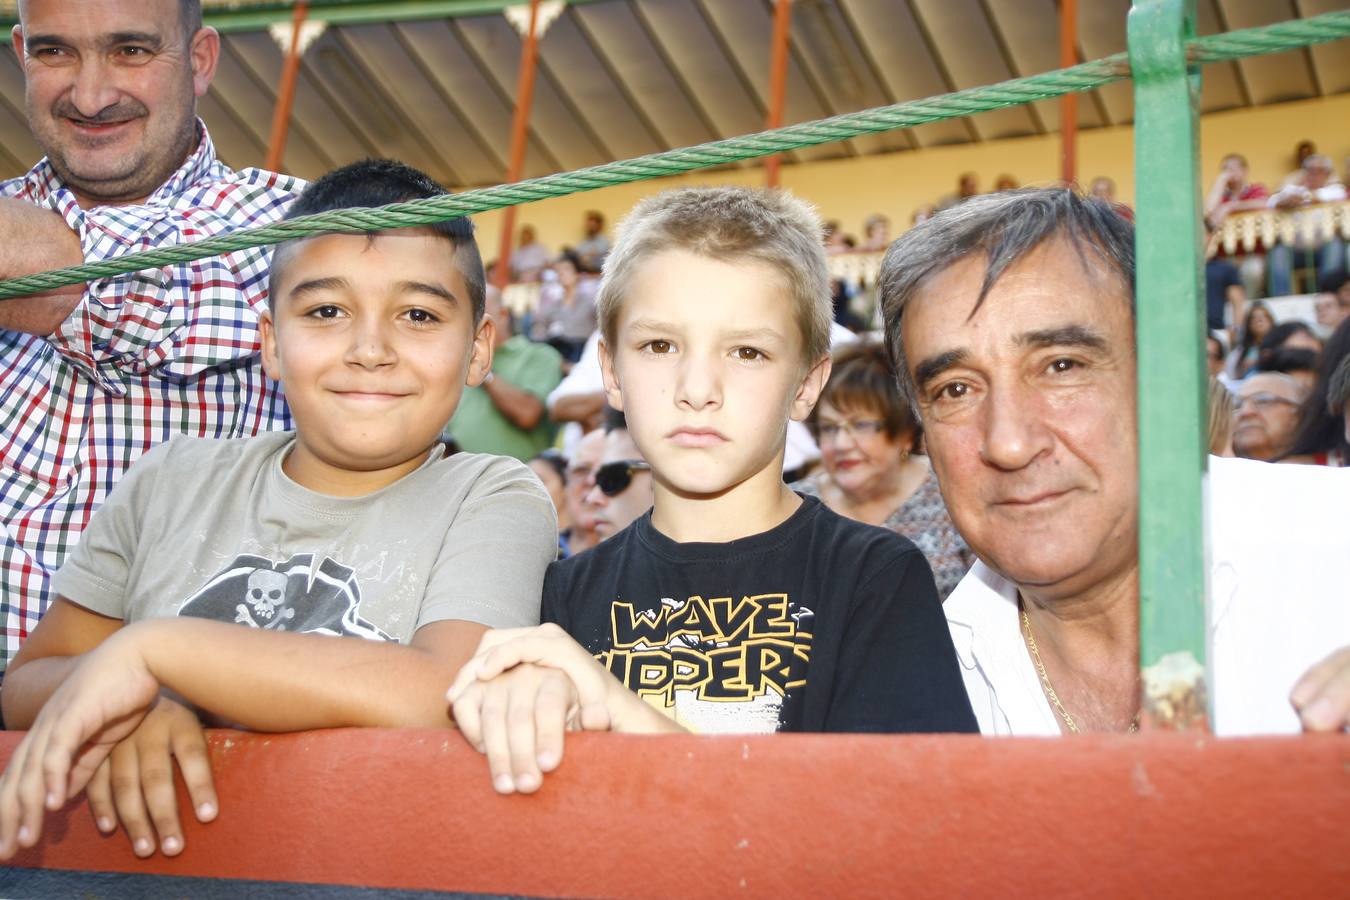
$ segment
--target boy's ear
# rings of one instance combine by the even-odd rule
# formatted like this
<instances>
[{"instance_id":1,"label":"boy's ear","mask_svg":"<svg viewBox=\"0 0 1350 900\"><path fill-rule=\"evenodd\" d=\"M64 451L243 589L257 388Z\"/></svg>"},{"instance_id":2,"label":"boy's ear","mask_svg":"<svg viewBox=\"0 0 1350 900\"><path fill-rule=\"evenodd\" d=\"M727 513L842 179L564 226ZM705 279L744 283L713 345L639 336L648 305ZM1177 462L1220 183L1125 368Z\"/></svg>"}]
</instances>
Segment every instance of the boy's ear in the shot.
<instances>
[{"instance_id":1,"label":"boy's ear","mask_svg":"<svg viewBox=\"0 0 1350 900\"><path fill-rule=\"evenodd\" d=\"M832 367L831 357L827 354L815 363L805 374L793 399L789 418L798 421L804 421L814 407L829 377Z\"/></svg>"},{"instance_id":2,"label":"boy's ear","mask_svg":"<svg viewBox=\"0 0 1350 900\"><path fill-rule=\"evenodd\" d=\"M480 385L491 369L495 342L495 325L491 317L485 315L480 323L474 336L465 384L471 387Z\"/></svg>"},{"instance_id":3,"label":"boy's ear","mask_svg":"<svg viewBox=\"0 0 1350 900\"><path fill-rule=\"evenodd\" d=\"M621 385L616 371L614 367L614 357L603 337L598 343L599 355L602 377L608 404L617 411L624 411Z\"/></svg>"},{"instance_id":4,"label":"boy's ear","mask_svg":"<svg viewBox=\"0 0 1350 900\"><path fill-rule=\"evenodd\" d=\"M261 355L264 372L270 378L275 381L280 381L281 367L277 351L276 328L270 309L265 309L260 313L258 326L261 344Z\"/></svg>"}]
</instances>

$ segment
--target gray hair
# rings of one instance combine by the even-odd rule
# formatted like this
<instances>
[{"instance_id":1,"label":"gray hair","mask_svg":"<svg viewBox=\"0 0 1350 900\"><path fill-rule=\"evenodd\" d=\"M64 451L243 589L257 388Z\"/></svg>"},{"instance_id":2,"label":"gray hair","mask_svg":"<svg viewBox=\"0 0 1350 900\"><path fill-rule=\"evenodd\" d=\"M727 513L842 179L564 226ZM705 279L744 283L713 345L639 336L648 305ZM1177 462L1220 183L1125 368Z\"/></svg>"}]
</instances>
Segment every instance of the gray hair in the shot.
<instances>
[{"instance_id":1,"label":"gray hair","mask_svg":"<svg viewBox=\"0 0 1350 900\"><path fill-rule=\"evenodd\" d=\"M1134 228L1111 203L1083 196L1067 188L1028 188L972 197L911 228L890 246L882 262L878 283L887 350L897 375L903 396L915 406L914 388L904 357L901 326L905 307L929 279L967 257L978 254L988 260L982 287L971 314L977 311L999 278L1009 269L1051 239L1065 240L1074 248L1086 270L1092 271L1092 257L1105 265L1127 291L1133 313L1135 278Z\"/></svg>"},{"instance_id":2,"label":"gray hair","mask_svg":"<svg viewBox=\"0 0 1350 900\"><path fill-rule=\"evenodd\" d=\"M624 297L635 272L651 257L666 250L677 249L724 262L754 261L765 265L783 278L803 340L804 364L809 367L829 353L832 305L821 223L812 206L784 191L726 187L692 187L665 191L641 200L619 225L614 246L605 261L597 302L598 325L606 342L613 347Z\"/></svg>"}]
</instances>

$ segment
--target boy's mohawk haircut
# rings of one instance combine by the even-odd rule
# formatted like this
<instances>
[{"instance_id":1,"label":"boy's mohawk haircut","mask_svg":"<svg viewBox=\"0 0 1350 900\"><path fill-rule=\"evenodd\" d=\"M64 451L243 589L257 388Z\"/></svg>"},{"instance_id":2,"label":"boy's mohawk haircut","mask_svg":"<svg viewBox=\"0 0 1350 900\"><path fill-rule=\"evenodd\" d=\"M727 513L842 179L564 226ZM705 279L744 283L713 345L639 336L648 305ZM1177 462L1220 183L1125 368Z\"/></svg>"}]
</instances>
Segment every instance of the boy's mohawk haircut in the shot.
<instances>
[{"instance_id":1,"label":"boy's mohawk haircut","mask_svg":"<svg viewBox=\"0 0 1350 900\"><path fill-rule=\"evenodd\" d=\"M724 262L753 261L761 263L783 276L803 338L804 362L809 366L829 353L832 308L821 221L810 205L784 191L726 187L705 187L670 190L641 200L618 226L615 244L605 262L597 303L599 325L606 342L613 346L623 300L635 272L648 257L667 250L677 249Z\"/></svg>"}]
</instances>

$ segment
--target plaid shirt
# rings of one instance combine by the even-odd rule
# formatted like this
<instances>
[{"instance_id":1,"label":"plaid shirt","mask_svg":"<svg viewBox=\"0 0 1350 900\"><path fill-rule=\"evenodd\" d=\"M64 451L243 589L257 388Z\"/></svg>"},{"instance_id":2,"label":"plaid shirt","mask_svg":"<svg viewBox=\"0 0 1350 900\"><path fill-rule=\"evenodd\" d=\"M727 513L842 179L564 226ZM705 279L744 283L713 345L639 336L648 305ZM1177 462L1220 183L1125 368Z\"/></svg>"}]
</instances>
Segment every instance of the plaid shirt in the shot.
<instances>
[{"instance_id":1,"label":"plaid shirt","mask_svg":"<svg viewBox=\"0 0 1350 900\"><path fill-rule=\"evenodd\" d=\"M265 377L261 367L256 319L266 303L269 251L252 250L90 282L79 305L51 336L39 337L0 329L0 619L3 623L0 674L52 601L49 582L120 475L145 452L177 433L233 439L291 425L279 386ZM45 159L23 177L0 183L1 196L17 197L58 212L80 239L86 260L103 259L159 246L187 242L277 220L303 184L295 179L255 169L235 173L218 160L204 125L199 122L200 144L182 167L142 205L82 209ZM173 547L164 547L164 565L174 565Z\"/></svg>"}]
</instances>

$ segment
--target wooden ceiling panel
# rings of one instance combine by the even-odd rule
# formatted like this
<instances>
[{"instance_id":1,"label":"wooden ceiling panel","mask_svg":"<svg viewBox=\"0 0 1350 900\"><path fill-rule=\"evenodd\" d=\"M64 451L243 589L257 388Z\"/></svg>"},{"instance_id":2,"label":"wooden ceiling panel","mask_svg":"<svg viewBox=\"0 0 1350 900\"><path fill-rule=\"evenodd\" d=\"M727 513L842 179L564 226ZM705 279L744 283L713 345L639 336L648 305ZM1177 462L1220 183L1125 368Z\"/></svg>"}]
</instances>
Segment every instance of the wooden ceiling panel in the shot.
<instances>
[{"instance_id":1,"label":"wooden ceiling panel","mask_svg":"<svg viewBox=\"0 0 1350 900\"><path fill-rule=\"evenodd\" d=\"M849 19L868 53L875 61L888 93L894 102L911 101L950 92L954 89L942 70L907 2L896 2L889 5L867 0L840 0L842 11ZM968 118L943 120L908 130L918 147L967 142L975 137Z\"/></svg>"},{"instance_id":2,"label":"wooden ceiling panel","mask_svg":"<svg viewBox=\"0 0 1350 900\"><path fill-rule=\"evenodd\" d=\"M964 89L993 84L1012 77L1013 73L1009 67L979 0L911 0L918 18L941 56L940 62L955 88ZM970 120L980 139L995 139L1036 134L1039 130L1031 113L1023 106L978 114Z\"/></svg>"},{"instance_id":3,"label":"wooden ceiling panel","mask_svg":"<svg viewBox=\"0 0 1350 900\"><path fill-rule=\"evenodd\" d=\"M598 137L610 158L625 159L656 152L665 148L648 118L652 113L639 113L628 87L617 77L612 66L599 53L587 34L578 24L574 14L565 12L551 26L539 45L541 73L546 71L574 114L585 122L589 131Z\"/></svg>"},{"instance_id":4,"label":"wooden ceiling panel","mask_svg":"<svg viewBox=\"0 0 1350 900\"><path fill-rule=\"evenodd\" d=\"M1309 48L1314 79L1320 95L1350 92L1350 48L1344 40L1319 45ZM1307 17L1345 10L1348 0L1297 0L1296 4L1301 17Z\"/></svg>"},{"instance_id":5,"label":"wooden ceiling panel","mask_svg":"<svg viewBox=\"0 0 1350 900\"><path fill-rule=\"evenodd\" d=\"M572 15L611 68L615 77L629 96L639 101L640 112L666 147L688 146L714 140L717 134L710 118L690 88L683 82L644 21L636 5L613 3L573 7Z\"/></svg>"},{"instance_id":6,"label":"wooden ceiling panel","mask_svg":"<svg viewBox=\"0 0 1350 900\"><path fill-rule=\"evenodd\" d=\"M1126 20L1130 7L1130 0L1093 0L1078 5L1078 44L1083 61L1103 58L1125 51L1127 39ZM1100 110L1106 124L1117 125L1131 122L1133 118L1133 100L1132 85L1128 80L1100 87L1094 93L1094 103Z\"/></svg>"},{"instance_id":7,"label":"wooden ceiling panel","mask_svg":"<svg viewBox=\"0 0 1350 900\"><path fill-rule=\"evenodd\" d=\"M892 100L883 86L874 60L870 59L857 34L838 0L818 0L813 3L803 3L794 8L792 39L797 58L821 91L832 114L852 112L892 104ZM864 154L910 149L915 146L912 136L900 131L891 131L855 139L854 144Z\"/></svg>"},{"instance_id":8,"label":"wooden ceiling panel","mask_svg":"<svg viewBox=\"0 0 1350 900\"><path fill-rule=\"evenodd\" d=\"M1317 88L1313 78L1308 49L1244 59L1236 62L1252 104L1262 104L1309 98L1317 95ZM1287 20L1299 16L1291 0L1215 0L1222 19L1223 30L1238 30Z\"/></svg>"},{"instance_id":9,"label":"wooden ceiling panel","mask_svg":"<svg viewBox=\"0 0 1350 900\"><path fill-rule=\"evenodd\" d=\"M436 177L448 185L459 187L496 183L500 174L498 160L481 141L475 129L468 126L417 55L401 39L399 29L388 25L371 25L342 29L341 34L348 51L365 72L369 73L382 92L396 102L400 119L415 129L416 140L426 146L427 153L434 161Z\"/></svg>"},{"instance_id":10,"label":"wooden ceiling panel","mask_svg":"<svg viewBox=\"0 0 1350 900\"><path fill-rule=\"evenodd\" d=\"M633 5L636 15L643 22L682 83L686 85L712 125L719 139L762 130L765 115L744 76L720 47L719 40L695 0L637 0Z\"/></svg>"},{"instance_id":11,"label":"wooden ceiling panel","mask_svg":"<svg viewBox=\"0 0 1350 900\"><path fill-rule=\"evenodd\" d=\"M558 89L547 71L539 71L536 76L530 122L533 132L562 169L569 170L591 166L617 158L612 155ZM503 16L483 16L455 19L453 24L466 48L508 99L508 110L514 102L521 44L519 36ZM509 148L509 127L503 138L504 146Z\"/></svg>"},{"instance_id":12,"label":"wooden ceiling panel","mask_svg":"<svg viewBox=\"0 0 1350 900\"><path fill-rule=\"evenodd\" d=\"M376 150L363 136L353 122L344 116L338 104L331 102L324 89L309 73L307 60L301 67L297 80L291 127L306 132L334 168L376 154ZM282 53L270 36L264 33L240 33L227 36L226 40L237 53L237 58L255 80L267 85L278 85L281 79ZM322 173L295 168L294 173L311 179Z\"/></svg>"},{"instance_id":13,"label":"wooden ceiling panel","mask_svg":"<svg viewBox=\"0 0 1350 900\"><path fill-rule=\"evenodd\" d=\"M1060 69L1058 12L1055 0L1001 0L986 3L992 24L1008 59L1015 77L1022 77ZM1082 128L1093 128L1105 123L1094 97L1089 92L1078 95L1078 125ZM1051 100L1034 104L1039 121L1046 131L1059 131L1059 101Z\"/></svg>"}]
</instances>

